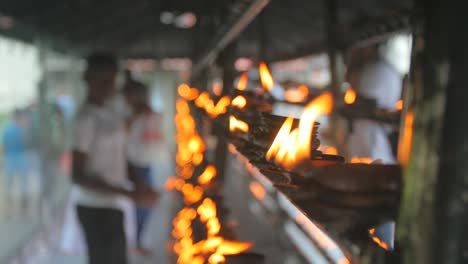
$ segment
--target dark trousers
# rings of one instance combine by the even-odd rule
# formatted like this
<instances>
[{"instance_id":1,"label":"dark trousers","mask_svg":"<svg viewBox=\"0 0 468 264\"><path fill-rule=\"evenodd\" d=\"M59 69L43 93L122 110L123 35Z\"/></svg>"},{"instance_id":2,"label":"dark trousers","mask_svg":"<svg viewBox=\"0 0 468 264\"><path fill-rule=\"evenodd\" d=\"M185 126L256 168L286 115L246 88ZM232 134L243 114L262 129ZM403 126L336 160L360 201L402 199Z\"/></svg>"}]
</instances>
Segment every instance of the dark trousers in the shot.
<instances>
[{"instance_id":1,"label":"dark trousers","mask_svg":"<svg viewBox=\"0 0 468 264\"><path fill-rule=\"evenodd\" d=\"M127 251L126 238L124 230L124 216L122 211L110 208L101 208L89 207L78 205L77 208L77 214L83 230L84 232L88 253L89 264L127 264Z\"/></svg>"}]
</instances>

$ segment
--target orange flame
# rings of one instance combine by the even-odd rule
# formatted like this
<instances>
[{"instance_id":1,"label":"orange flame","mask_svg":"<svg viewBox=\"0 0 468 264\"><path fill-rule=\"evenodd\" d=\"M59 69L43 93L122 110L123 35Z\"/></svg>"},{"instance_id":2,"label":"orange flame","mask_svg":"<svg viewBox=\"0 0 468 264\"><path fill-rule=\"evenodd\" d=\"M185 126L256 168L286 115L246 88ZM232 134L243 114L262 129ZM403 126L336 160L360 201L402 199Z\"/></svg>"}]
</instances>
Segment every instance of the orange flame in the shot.
<instances>
[{"instance_id":1,"label":"orange flame","mask_svg":"<svg viewBox=\"0 0 468 264\"><path fill-rule=\"evenodd\" d=\"M353 104L356 100L356 96L357 98L356 91L355 93L354 89L351 88L347 90L344 96L344 100L346 104Z\"/></svg>"},{"instance_id":2,"label":"orange flame","mask_svg":"<svg viewBox=\"0 0 468 264\"><path fill-rule=\"evenodd\" d=\"M402 138L399 143L398 152L398 159L401 164L404 165L408 164L410 158L413 133L414 113L411 111L406 113L403 129L403 133L401 137Z\"/></svg>"},{"instance_id":3,"label":"orange flame","mask_svg":"<svg viewBox=\"0 0 468 264\"><path fill-rule=\"evenodd\" d=\"M298 129L295 129L291 131L293 119L290 117L286 119L279 131L265 157L270 160L275 156L275 161L286 167L290 167L301 161L310 159L311 142L313 125L317 117L321 114L330 113L332 109L333 101L331 93L324 93L315 99L306 106L304 111L301 116Z\"/></svg>"},{"instance_id":4,"label":"orange flame","mask_svg":"<svg viewBox=\"0 0 468 264\"><path fill-rule=\"evenodd\" d=\"M272 144L266 154L266 159L271 160L276 153L280 150L282 142L285 141L289 134L291 130L293 122L293 118L292 117L288 117L285 121L280 129L277 134Z\"/></svg>"},{"instance_id":5,"label":"orange flame","mask_svg":"<svg viewBox=\"0 0 468 264\"><path fill-rule=\"evenodd\" d=\"M248 81L248 77L247 72L244 72L240 77L238 82L237 85L237 89L241 91L242 91L246 90Z\"/></svg>"},{"instance_id":6,"label":"orange flame","mask_svg":"<svg viewBox=\"0 0 468 264\"><path fill-rule=\"evenodd\" d=\"M310 154L312 133L314 123L319 115L323 114L327 114L331 112L333 107L333 98L331 93L324 93L315 99L306 106L304 111L300 119L298 135L296 142L297 150L297 160L306 160L310 158Z\"/></svg>"},{"instance_id":7,"label":"orange flame","mask_svg":"<svg viewBox=\"0 0 468 264\"><path fill-rule=\"evenodd\" d=\"M369 157L352 157L351 159L351 163L357 163L366 164L370 164L374 161Z\"/></svg>"},{"instance_id":8,"label":"orange flame","mask_svg":"<svg viewBox=\"0 0 468 264\"><path fill-rule=\"evenodd\" d=\"M375 229L373 228L369 230L369 234L374 242L384 249L387 250L389 250L389 248L388 244L387 244L376 236L375 235Z\"/></svg>"},{"instance_id":9,"label":"orange flame","mask_svg":"<svg viewBox=\"0 0 468 264\"><path fill-rule=\"evenodd\" d=\"M187 100L194 100L198 97L199 93L198 89L194 88L190 88L186 83L179 85L177 89L179 95L183 98Z\"/></svg>"},{"instance_id":10,"label":"orange flame","mask_svg":"<svg viewBox=\"0 0 468 264\"><path fill-rule=\"evenodd\" d=\"M400 99L400 101L399 99L395 105L395 109L398 111L401 111L403 108L403 100Z\"/></svg>"},{"instance_id":11,"label":"orange flame","mask_svg":"<svg viewBox=\"0 0 468 264\"><path fill-rule=\"evenodd\" d=\"M263 61L259 66L260 79L263 87L270 91L273 89L274 83L272 76L267 66Z\"/></svg>"},{"instance_id":12,"label":"orange flame","mask_svg":"<svg viewBox=\"0 0 468 264\"><path fill-rule=\"evenodd\" d=\"M208 92L205 91L201 93L195 101L195 105L198 107L202 108L211 100L209 96Z\"/></svg>"},{"instance_id":13,"label":"orange flame","mask_svg":"<svg viewBox=\"0 0 468 264\"><path fill-rule=\"evenodd\" d=\"M247 123L241 120L236 119L235 117L231 115L229 118L229 130L232 132L236 131L240 131L246 133L248 133L249 129L249 127Z\"/></svg>"},{"instance_id":14,"label":"orange flame","mask_svg":"<svg viewBox=\"0 0 468 264\"><path fill-rule=\"evenodd\" d=\"M216 168L212 165L208 165L205 169L203 173L199 176L198 181L198 183L204 185L204 184L208 184L216 175Z\"/></svg>"},{"instance_id":15,"label":"orange flame","mask_svg":"<svg viewBox=\"0 0 468 264\"><path fill-rule=\"evenodd\" d=\"M322 146L318 149L321 151L325 154L332 155L338 155L338 151L335 147L329 146Z\"/></svg>"},{"instance_id":16,"label":"orange flame","mask_svg":"<svg viewBox=\"0 0 468 264\"><path fill-rule=\"evenodd\" d=\"M245 97L240 95L238 96L237 96L233 99L231 104L236 107L240 109L242 109L247 105L247 101Z\"/></svg>"},{"instance_id":17,"label":"orange flame","mask_svg":"<svg viewBox=\"0 0 468 264\"><path fill-rule=\"evenodd\" d=\"M292 89L286 90L284 95L286 101L295 103L300 102L305 102L309 94L309 90L307 86L305 85L301 85L296 89Z\"/></svg>"}]
</instances>

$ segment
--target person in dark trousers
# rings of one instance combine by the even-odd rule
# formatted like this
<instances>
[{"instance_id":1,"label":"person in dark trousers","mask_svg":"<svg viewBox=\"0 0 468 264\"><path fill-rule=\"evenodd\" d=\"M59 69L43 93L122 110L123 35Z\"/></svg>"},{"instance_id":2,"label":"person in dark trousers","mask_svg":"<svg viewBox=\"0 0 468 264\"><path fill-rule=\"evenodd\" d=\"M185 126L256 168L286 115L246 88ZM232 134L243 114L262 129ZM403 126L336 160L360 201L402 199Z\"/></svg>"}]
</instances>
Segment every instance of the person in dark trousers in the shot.
<instances>
[{"instance_id":1,"label":"person in dark trousers","mask_svg":"<svg viewBox=\"0 0 468 264\"><path fill-rule=\"evenodd\" d=\"M89 264L127 264L127 246L124 228L124 209L132 201L141 206L151 207L155 202L158 195L147 185L134 176L133 169L127 165L125 142L125 120L111 105L111 100L115 94L115 81L118 69L117 62L113 55L94 53L87 58L87 68L84 75L88 90L86 101L77 115L74 131L75 140L73 147L72 159L73 163L72 178L78 190L77 201L77 215L82 228L87 246Z\"/></svg>"}]
</instances>

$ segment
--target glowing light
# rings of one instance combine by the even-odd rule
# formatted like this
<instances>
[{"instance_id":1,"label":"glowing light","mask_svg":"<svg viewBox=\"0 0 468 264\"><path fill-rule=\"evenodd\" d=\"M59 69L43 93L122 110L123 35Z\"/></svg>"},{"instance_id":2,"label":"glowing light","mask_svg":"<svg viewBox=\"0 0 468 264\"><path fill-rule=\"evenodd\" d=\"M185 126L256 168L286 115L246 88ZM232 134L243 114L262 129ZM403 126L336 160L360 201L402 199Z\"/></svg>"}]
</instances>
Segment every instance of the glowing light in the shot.
<instances>
[{"instance_id":1,"label":"glowing light","mask_svg":"<svg viewBox=\"0 0 468 264\"><path fill-rule=\"evenodd\" d=\"M261 200L265 197L266 193L266 191L260 183L256 182L252 182L251 184L250 182L249 188L252 194L253 194L256 199Z\"/></svg>"},{"instance_id":2,"label":"glowing light","mask_svg":"<svg viewBox=\"0 0 468 264\"><path fill-rule=\"evenodd\" d=\"M296 89L290 89L286 90L284 96L286 101L295 103L299 102L303 102L306 101L309 94L309 90L307 86L305 85L301 85Z\"/></svg>"},{"instance_id":3,"label":"glowing light","mask_svg":"<svg viewBox=\"0 0 468 264\"><path fill-rule=\"evenodd\" d=\"M355 93L354 89L351 88L347 90L344 96L344 100L346 104L353 104L356 100L356 96L357 98L356 91Z\"/></svg>"},{"instance_id":4,"label":"glowing light","mask_svg":"<svg viewBox=\"0 0 468 264\"><path fill-rule=\"evenodd\" d=\"M366 164L370 164L374 161L369 157L352 157L351 159L351 163L357 163Z\"/></svg>"},{"instance_id":5,"label":"glowing light","mask_svg":"<svg viewBox=\"0 0 468 264\"><path fill-rule=\"evenodd\" d=\"M335 147L329 146L322 146L318 149L321 151L325 154L332 155L338 155L338 151Z\"/></svg>"},{"instance_id":6,"label":"glowing light","mask_svg":"<svg viewBox=\"0 0 468 264\"><path fill-rule=\"evenodd\" d=\"M274 83L272 76L266 64L262 62L259 66L260 79L263 87L270 91L273 89Z\"/></svg>"},{"instance_id":7,"label":"glowing light","mask_svg":"<svg viewBox=\"0 0 468 264\"><path fill-rule=\"evenodd\" d=\"M395 109L398 111L401 111L403 108L403 100L400 99L400 101L399 99L395 105Z\"/></svg>"},{"instance_id":8,"label":"glowing light","mask_svg":"<svg viewBox=\"0 0 468 264\"><path fill-rule=\"evenodd\" d=\"M315 99L306 106L304 111L301 116L298 129L291 130L293 121L294 120L290 117L286 119L279 131L266 155L267 160L271 160L275 155L275 161L280 164L288 168L304 160L310 159L310 155L312 132L315 120L319 115L331 112L333 104L332 96L331 93L325 93Z\"/></svg>"},{"instance_id":9,"label":"glowing light","mask_svg":"<svg viewBox=\"0 0 468 264\"><path fill-rule=\"evenodd\" d=\"M216 168L212 165L208 165L205 169L203 173L199 176L198 181L199 184L208 184L216 175Z\"/></svg>"},{"instance_id":10,"label":"glowing light","mask_svg":"<svg viewBox=\"0 0 468 264\"><path fill-rule=\"evenodd\" d=\"M247 105L247 101L245 97L240 95L238 96L237 96L232 100L231 105L237 107L237 108L242 109Z\"/></svg>"},{"instance_id":11,"label":"glowing light","mask_svg":"<svg viewBox=\"0 0 468 264\"><path fill-rule=\"evenodd\" d=\"M388 244L387 244L376 236L375 235L375 229L373 228L369 230L369 235L370 235L372 240L381 247L386 250L389 250L389 248Z\"/></svg>"},{"instance_id":12,"label":"glowing light","mask_svg":"<svg viewBox=\"0 0 468 264\"><path fill-rule=\"evenodd\" d=\"M247 123L241 120L236 119L235 117L231 115L229 118L229 130L232 132L236 131L240 131L246 133L249 131L249 127Z\"/></svg>"},{"instance_id":13,"label":"glowing light","mask_svg":"<svg viewBox=\"0 0 468 264\"><path fill-rule=\"evenodd\" d=\"M241 91L242 91L246 90L248 81L248 77L247 72L244 72L240 77L238 82L237 85L237 89Z\"/></svg>"}]
</instances>

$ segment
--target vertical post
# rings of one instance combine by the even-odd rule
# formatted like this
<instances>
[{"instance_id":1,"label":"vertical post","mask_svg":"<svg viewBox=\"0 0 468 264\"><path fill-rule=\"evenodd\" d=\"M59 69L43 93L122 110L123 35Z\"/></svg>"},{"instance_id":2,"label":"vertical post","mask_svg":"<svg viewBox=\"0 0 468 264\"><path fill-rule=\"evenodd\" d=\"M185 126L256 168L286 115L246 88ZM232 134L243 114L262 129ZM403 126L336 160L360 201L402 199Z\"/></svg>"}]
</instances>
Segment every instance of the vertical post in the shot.
<instances>
[{"instance_id":1,"label":"vertical post","mask_svg":"<svg viewBox=\"0 0 468 264\"><path fill-rule=\"evenodd\" d=\"M326 14L325 29L327 36L327 50L329 62L329 67L331 79L330 85L330 89L333 95L334 101L337 102L340 98L340 90L343 74L343 62L338 47L337 31L336 33L338 20L337 13L337 0L325 0L324 2ZM337 113L333 113L330 117L330 128L334 135L334 140L338 149L339 153L345 153L345 136L338 134L340 133Z\"/></svg>"},{"instance_id":2,"label":"vertical post","mask_svg":"<svg viewBox=\"0 0 468 264\"><path fill-rule=\"evenodd\" d=\"M330 87L335 99L339 97L340 87L340 80L339 59L339 55L337 47L337 35L336 31L337 25L337 0L325 0L326 10L326 23L327 44L327 48L331 78L331 83Z\"/></svg>"},{"instance_id":3,"label":"vertical post","mask_svg":"<svg viewBox=\"0 0 468 264\"><path fill-rule=\"evenodd\" d=\"M435 263L468 263L467 247L468 243L468 229L467 225L468 217L468 164L466 160L468 156L468 124L466 114L468 110L468 90L466 85L468 69L468 31L458 28L462 25L466 25L468 21L465 13L454 0L443 2L447 5L442 8L447 12L438 17L446 20L447 25L444 29L447 34L444 44L448 45L447 54L450 72L448 78L444 119L441 142L435 201L435 233L433 249Z\"/></svg>"},{"instance_id":4,"label":"vertical post","mask_svg":"<svg viewBox=\"0 0 468 264\"><path fill-rule=\"evenodd\" d=\"M441 2L434 0L422 1L418 2L424 13L414 18L414 27L412 61L409 86L405 95L406 112L402 121L402 136L400 140L399 159L404 169L404 186L401 203L400 217L397 226L398 240L403 248L403 263L460 263L454 262L439 261L433 256L438 256L452 246L439 239L448 236L440 225L450 225L454 223L436 221L435 214L444 210L441 202L449 196L442 191L445 182L451 182L457 175L448 175L448 171L441 171L448 165L453 165L453 162L447 160L460 161L453 156L440 151L441 133L444 116L450 120L451 124L455 121L459 126L466 128L466 121L461 121L462 117L457 117L457 104L463 97L454 100L445 104L448 80L449 76L459 70L452 68L448 55L449 51L447 33L450 29L447 25L447 21L451 15L446 13L447 1ZM460 136L456 138L442 140L442 149L446 151L461 138L466 139L466 135L461 136L454 131L448 130L446 121L444 131L445 136ZM453 87L449 87L447 95L453 94ZM438 176L439 160L442 166ZM462 56L461 50L456 56ZM450 111L445 111L446 105ZM459 145L455 150L461 150ZM441 193L436 193L437 188ZM463 166L463 160L459 166ZM462 81L458 80L460 85Z\"/></svg>"},{"instance_id":5,"label":"vertical post","mask_svg":"<svg viewBox=\"0 0 468 264\"><path fill-rule=\"evenodd\" d=\"M231 43L220 55L219 60L223 70L223 87L222 96L229 95L234 82L236 71L234 65L236 54L236 43ZM217 171L217 176L220 181L224 181L228 149L227 148L227 142L225 136L221 134L221 130L218 136L218 142L215 151L215 164ZM227 125L228 121L227 117L221 117L226 119L221 123ZM224 128L222 132L225 132Z\"/></svg>"}]
</instances>

